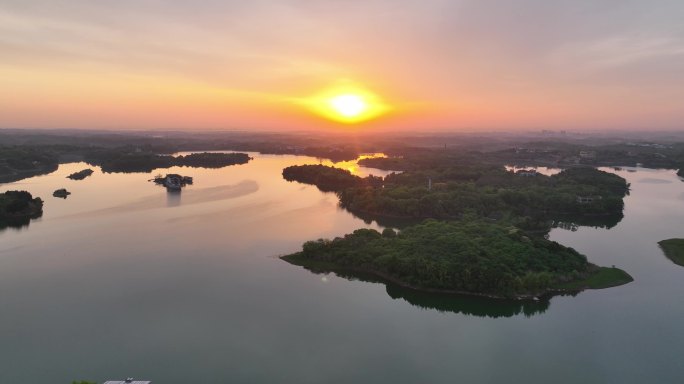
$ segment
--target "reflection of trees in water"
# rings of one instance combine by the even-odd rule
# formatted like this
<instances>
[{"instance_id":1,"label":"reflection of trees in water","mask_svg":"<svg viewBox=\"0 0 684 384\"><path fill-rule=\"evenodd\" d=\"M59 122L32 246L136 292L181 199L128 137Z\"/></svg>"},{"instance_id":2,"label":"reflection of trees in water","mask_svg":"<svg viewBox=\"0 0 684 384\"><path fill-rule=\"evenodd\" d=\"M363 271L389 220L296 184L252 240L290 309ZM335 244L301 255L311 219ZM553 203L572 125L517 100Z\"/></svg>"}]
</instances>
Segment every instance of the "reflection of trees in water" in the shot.
<instances>
[{"instance_id":1,"label":"reflection of trees in water","mask_svg":"<svg viewBox=\"0 0 684 384\"><path fill-rule=\"evenodd\" d=\"M384 227L395 228L401 229L410 226L419 224L426 220L425 218L412 218L408 217L404 218L390 217L385 217L377 215L360 212L353 211L339 203L340 208L344 209L355 217L364 221L364 223L369 225L375 222L380 226Z\"/></svg>"},{"instance_id":2,"label":"reflection of trees in water","mask_svg":"<svg viewBox=\"0 0 684 384\"><path fill-rule=\"evenodd\" d=\"M542 313L549 309L550 302L549 297L543 298L538 301L530 300L511 300L497 299L474 296L440 293L425 292L399 286L399 285L387 282L371 274L341 270L332 271L325 269L308 266L303 267L316 274L324 274L333 272L338 276L351 281L360 281L385 284L387 293L392 299L402 299L411 304L424 309L483 317L497 318L521 315L528 317Z\"/></svg>"},{"instance_id":3,"label":"reflection of trees in water","mask_svg":"<svg viewBox=\"0 0 684 384\"><path fill-rule=\"evenodd\" d=\"M549 308L550 302L548 298L539 301L529 300L512 300L494 299L472 296L448 294L432 293L418 291L387 283L386 288L388 295L394 299L402 299L413 305L426 309L431 309L443 312L449 312L475 316L495 318L522 315L529 317L545 312Z\"/></svg>"},{"instance_id":4,"label":"reflection of trees in water","mask_svg":"<svg viewBox=\"0 0 684 384\"><path fill-rule=\"evenodd\" d=\"M572 231L577 231L579 227L588 227L610 229L616 226L624 217L622 212L618 215L584 216L578 216L566 215L557 217L552 224L552 228L559 228Z\"/></svg>"},{"instance_id":5,"label":"reflection of trees in water","mask_svg":"<svg viewBox=\"0 0 684 384\"><path fill-rule=\"evenodd\" d=\"M15 229L22 229L27 228L30 224L31 220L38 218L42 216L42 212L39 214L35 215L32 217L8 218L0 219L0 233L10 228Z\"/></svg>"},{"instance_id":6,"label":"reflection of trees in water","mask_svg":"<svg viewBox=\"0 0 684 384\"><path fill-rule=\"evenodd\" d=\"M167 190L167 195L166 193L167 201L167 207L173 207L180 206L181 204L181 191Z\"/></svg>"}]
</instances>

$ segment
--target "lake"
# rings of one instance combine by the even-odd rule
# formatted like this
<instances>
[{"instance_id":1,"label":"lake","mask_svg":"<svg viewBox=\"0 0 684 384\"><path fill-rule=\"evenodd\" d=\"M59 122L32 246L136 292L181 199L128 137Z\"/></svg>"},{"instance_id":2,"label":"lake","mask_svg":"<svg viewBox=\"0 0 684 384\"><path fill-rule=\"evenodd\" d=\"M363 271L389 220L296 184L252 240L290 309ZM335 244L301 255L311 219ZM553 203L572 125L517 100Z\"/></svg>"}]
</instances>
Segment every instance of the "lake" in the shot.
<instances>
[{"instance_id":1,"label":"lake","mask_svg":"<svg viewBox=\"0 0 684 384\"><path fill-rule=\"evenodd\" d=\"M657 240L684 236L684 184L673 171L630 168L614 171L631 183L631 194L625 198L624 219L610 229L583 226L552 230L550 238L585 253L594 264L623 268L635 278L635 282L621 287L552 298L549 302L508 302L466 297L426 295L370 281L315 274L280 260L277 256L299 250L303 241L340 236L361 227L381 229L376 223L366 223L338 207L336 196L307 185L283 181L280 171L288 165L320 163L316 158L300 156L272 156L253 153L251 163L218 169L170 168L147 174L104 174L94 166L95 174L81 181L66 180L66 175L88 167L84 163L62 164L55 173L0 185L0 192L22 188L45 200L44 215L25 227L0 229L0 383L64 383L84 379L101 381L129 377L152 380L154 384L209 383L353 383L484 383L507 382L542 383L675 383L684 375L684 334L679 328L684 320L684 270L667 259L658 248ZM194 177L194 183L175 195L148 181L157 173L177 173ZM362 176L387 174L348 162L339 165ZM66 187L73 194L64 200L52 196L53 190Z\"/></svg>"}]
</instances>

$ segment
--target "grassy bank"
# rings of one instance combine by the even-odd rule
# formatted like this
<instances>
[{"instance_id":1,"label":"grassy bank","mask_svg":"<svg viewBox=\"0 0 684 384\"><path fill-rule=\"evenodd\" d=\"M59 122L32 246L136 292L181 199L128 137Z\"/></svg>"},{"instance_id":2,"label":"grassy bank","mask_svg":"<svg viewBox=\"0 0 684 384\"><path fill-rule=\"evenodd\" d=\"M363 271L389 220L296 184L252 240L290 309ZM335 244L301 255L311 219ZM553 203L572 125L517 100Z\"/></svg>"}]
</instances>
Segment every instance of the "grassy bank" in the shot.
<instances>
[{"instance_id":1,"label":"grassy bank","mask_svg":"<svg viewBox=\"0 0 684 384\"><path fill-rule=\"evenodd\" d=\"M658 243L663 251L667 257L675 263L681 266L684 266L684 239L678 239L675 238L663 240Z\"/></svg>"}]
</instances>

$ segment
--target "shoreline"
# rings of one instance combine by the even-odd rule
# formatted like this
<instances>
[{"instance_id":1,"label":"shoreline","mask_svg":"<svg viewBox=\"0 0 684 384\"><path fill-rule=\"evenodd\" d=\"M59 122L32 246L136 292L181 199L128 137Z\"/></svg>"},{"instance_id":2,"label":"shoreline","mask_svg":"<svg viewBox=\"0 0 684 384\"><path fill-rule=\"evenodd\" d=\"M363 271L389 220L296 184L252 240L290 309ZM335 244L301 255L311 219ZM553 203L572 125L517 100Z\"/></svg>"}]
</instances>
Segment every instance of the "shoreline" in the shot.
<instances>
[{"instance_id":1,"label":"shoreline","mask_svg":"<svg viewBox=\"0 0 684 384\"><path fill-rule=\"evenodd\" d=\"M582 280L563 284L578 284L577 288L563 288L561 287L549 288L541 292L533 293L520 293L509 296L488 293L464 291L423 287L413 285L395 277L381 272L363 268L347 267L341 267L332 262L328 262L308 259L301 256L301 252L277 257L293 265L302 267L314 273L343 273L345 272L363 274L372 276L378 279L380 283L391 283L401 287L413 290L419 292L441 294L469 296L479 297L498 300L516 300L521 301L546 299L557 295L570 294L575 294L589 289L594 290L610 288L628 284L635 280L626 272L618 268L610 267L601 267L590 264L597 269L586 278ZM597 276L607 270L617 270L624 276L624 280L616 280L614 284L601 285L600 287L593 287L582 284Z\"/></svg>"}]
</instances>

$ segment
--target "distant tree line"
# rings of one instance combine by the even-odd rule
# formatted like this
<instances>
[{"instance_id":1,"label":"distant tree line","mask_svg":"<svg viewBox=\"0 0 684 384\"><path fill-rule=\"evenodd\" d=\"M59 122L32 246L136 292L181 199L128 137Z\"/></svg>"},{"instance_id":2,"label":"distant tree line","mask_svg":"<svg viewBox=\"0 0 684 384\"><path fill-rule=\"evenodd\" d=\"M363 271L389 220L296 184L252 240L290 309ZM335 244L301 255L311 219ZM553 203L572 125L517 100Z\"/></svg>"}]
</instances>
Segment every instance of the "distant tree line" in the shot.
<instances>
[{"instance_id":1,"label":"distant tree line","mask_svg":"<svg viewBox=\"0 0 684 384\"><path fill-rule=\"evenodd\" d=\"M103 172L149 172L155 169L162 168L169 168L175 166L182 166L212 168L217 168L249 162L251 158L246 153L197 153L178 156L162 155L146 152L124 152L114 149L97 149L85 153L85 161L93 165L99 165Z\"/></svg>"},{"instance_id":2,"label":"distant tree line","mask_svg":"<svg viewBox=\"0 0 684 384\"><path fill-rule=\"evenodd\" d=\"M4 147L0 146L0 183L6 182L10 182L33 176L50 173L57 169L59 163L57 155L44 149L27 146L16 146Z\"/></svg>"}]
</instances>

